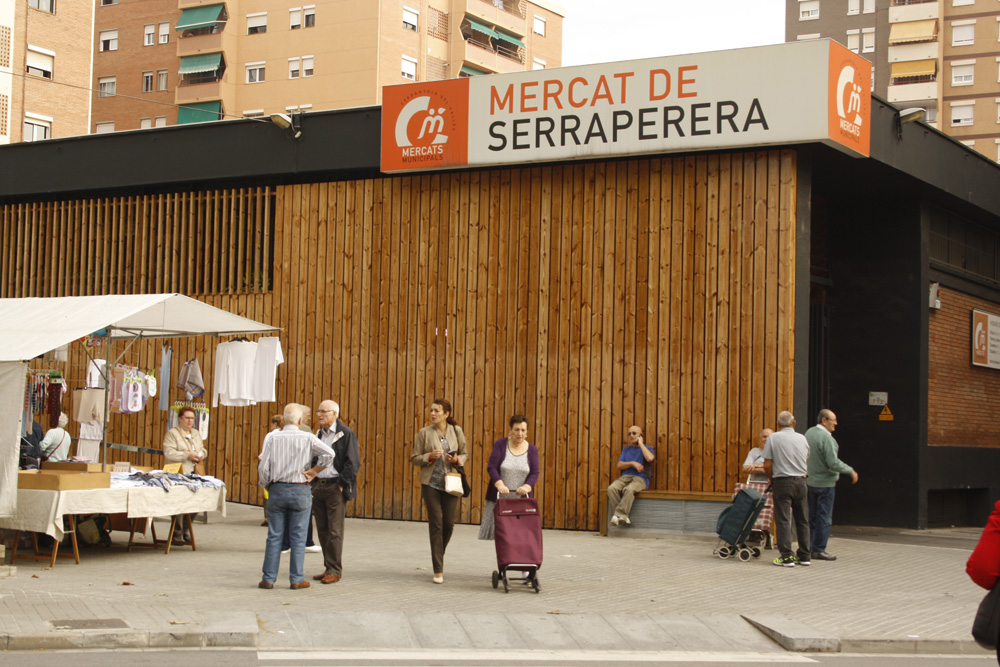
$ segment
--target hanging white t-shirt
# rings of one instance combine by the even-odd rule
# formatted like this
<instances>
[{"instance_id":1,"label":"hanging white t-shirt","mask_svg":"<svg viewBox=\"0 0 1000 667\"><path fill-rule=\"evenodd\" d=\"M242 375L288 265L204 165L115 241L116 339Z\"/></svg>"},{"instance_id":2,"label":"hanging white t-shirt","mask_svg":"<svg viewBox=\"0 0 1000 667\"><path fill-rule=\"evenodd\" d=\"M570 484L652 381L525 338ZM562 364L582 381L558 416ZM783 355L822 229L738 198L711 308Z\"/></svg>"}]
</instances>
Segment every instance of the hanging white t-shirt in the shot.
<instances>
[{"instance_id":1,"label":"hanging white t-shirt","mask_svg":"<svg viewBox=\"0 0 1000 667\"><path fill-rule=\"evenodd\" d=\"M88 368L86 378L86 387L91 388L105 388L105 380L104 371L105 373L106 360L102 359L92 359L88 364Z\"/></svg>"},{"instance_id":2,"label":"hanging white t-shirt","mask_svg":"<svg viewBox=\"0 0 1000 667\"><path fill-rule=\"evenodd\" d=\"M253 396L257 402L276 402L276 393L275 388L277 367L284 362L280 341L278 337L263 337L258 339L258 343L255 360L253 376Z\"/></svg>"},{"instance_id":3,"label":"hanging white t-shirt","mask_svg":"<svg viewBox=\"0 0 1000 667\"><path fill-rule=\"evenodd\" d=\"M253 393L253 372L257 346L256 342L231 341L218 345L216 355L212 406L216 407L220 404L227 406L245 406L254 404Z\"/></svg>"}]
</instances>

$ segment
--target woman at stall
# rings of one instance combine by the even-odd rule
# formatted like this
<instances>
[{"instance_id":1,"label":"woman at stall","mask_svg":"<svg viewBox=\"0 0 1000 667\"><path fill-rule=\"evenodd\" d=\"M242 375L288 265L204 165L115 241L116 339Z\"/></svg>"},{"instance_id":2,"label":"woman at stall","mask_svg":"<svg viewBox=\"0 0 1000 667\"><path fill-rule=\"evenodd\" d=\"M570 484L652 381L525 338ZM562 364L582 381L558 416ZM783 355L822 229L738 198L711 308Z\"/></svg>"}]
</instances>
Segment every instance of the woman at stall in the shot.
<instances>
[{"instance_id":1,"label":"woman at stall","mask_svg":"<svg viewBox=\"0 0 1000 667\"><path fill-rule=\"evenodd\" d=\"M522 415L513 415L509 421L509 435L496 441L489 459L487 469L490 478L478 538L484 540L494 540L494 506L499 495L508 495L513 492L518 496L531 496L539 475L540 468L537 448L527 441L528 419Z\"/></svg>"},{"instance_id":2,"label":"woman at stall","mask_svg":"<svg viewBox=\"0 0 1000 667\"><path fill-rule=\"evenodd\" d=\"M182 474L190 474L195 471L196 466L204 461L207 455L203 441L198 430L194 426L196 415L195 410L190 407L182 407L179 412L178 419L178 425L168 431L164 439L163 446L164 456L167 463L182 463ZM182 528L182 535L179 540L175 537L176 543L190 543L190 533L191 515L186 515L181 522Z\"/></svg>"},{"instance_id":3,"label":"woman at stall","mask_svg":"<svg viewBox=\"0 0 1000 667\"><path fill-rule=\"evenodd\" d=\"M190 407L184 407L179 410L178 425L167 432L163 442L163 450L166 463L181 463L183 474L191 474L195 469L196 465L204 461L207 455L204 443L198 430L194 428L196 416L195 410Z\"/></svg>"},{"instance_id":4,"label":"woman at stall","mask_svg":"<svg viewBox=\"0 0 1000 667\"><path fill-rule=\"evenodd\" d=\"M430 543L434 576L432 581L437 584L445 583L443 576L445 551L452 534L460 498L446 493L444 478L452 466L464 466L468 459L464 433L452 415L452 406L446 399L435 398L430 407L429 414L431 423L420 430L415 436L411 458L413 464L420 467L421 494L428 516Z\"/></svg>"},{"instance_id":5,"label":"woman at stall","mask_svg":"<svg viewBox=\"0 0 1000 667\"><path fill-rule=\"evenodd\" d=\"M41 456L42 461L60 462L69 458L69 453L71 442L71 436L64 428L68 423L68 416L64 413L60 413L58 420L58 426L49 430L45 435L40 444Z\"/></svg>"}]
</instances>

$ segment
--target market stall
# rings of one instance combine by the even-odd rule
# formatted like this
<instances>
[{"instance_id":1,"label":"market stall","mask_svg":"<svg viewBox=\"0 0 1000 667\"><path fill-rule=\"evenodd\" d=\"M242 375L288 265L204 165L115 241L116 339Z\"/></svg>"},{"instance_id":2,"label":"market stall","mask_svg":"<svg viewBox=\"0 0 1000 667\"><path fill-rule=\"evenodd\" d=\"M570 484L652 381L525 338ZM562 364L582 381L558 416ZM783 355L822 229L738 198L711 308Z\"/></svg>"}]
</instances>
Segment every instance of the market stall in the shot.
<instances>
[{"instance_id":1,"label":"market stall","mask_svg":"<svg viewBox=\"0 0 1000 667\"><path fill-rule=\"evenodd\" d=\"M277 328L233 314L180 294L155 294L151 295L112 295L46 298L0 299L0 516L19 520L23 516L19 508L21 497L17 484L19 445L23 412L22 407L29 361L45 353L74 343L96 333L112 341L125 341L125 349L139 339L184 337L205 335L224 336L273 333ZM54 519L62 500L48 502L51 521L31 524L42 530L25 529L57 536L62 530L61 519ZM157 516L173 514L168 507L147 509ZM132 506L126 496L125 512ZM224 492L216 502L224 503Z\"/></svg>"}]
</instances>

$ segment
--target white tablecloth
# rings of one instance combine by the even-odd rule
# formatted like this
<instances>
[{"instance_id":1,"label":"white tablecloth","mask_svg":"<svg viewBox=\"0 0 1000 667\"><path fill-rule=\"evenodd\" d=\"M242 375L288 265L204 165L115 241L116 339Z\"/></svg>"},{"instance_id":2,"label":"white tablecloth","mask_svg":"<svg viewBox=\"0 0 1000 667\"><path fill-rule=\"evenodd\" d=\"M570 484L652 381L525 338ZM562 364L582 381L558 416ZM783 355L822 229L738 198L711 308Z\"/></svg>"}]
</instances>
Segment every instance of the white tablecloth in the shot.
<instances>
[{"instance_id":1,"label":"white tablecloth","mask_svg":"<svg viewBox=\"0 0 1000 667\"><path fill-rule=\"evenodd\" d=\"M194 492L178 485L168 492L156 487L117 488L57 491L51 490L18 489L16 513L14 517L0 518L0 528L45 533L61 541L64 535L62 516L73 514L124 513L130 518L138 518L213 511L220 511L226 516L225 488L211 488L203 487Z\"/></svg>"}]
</instances>

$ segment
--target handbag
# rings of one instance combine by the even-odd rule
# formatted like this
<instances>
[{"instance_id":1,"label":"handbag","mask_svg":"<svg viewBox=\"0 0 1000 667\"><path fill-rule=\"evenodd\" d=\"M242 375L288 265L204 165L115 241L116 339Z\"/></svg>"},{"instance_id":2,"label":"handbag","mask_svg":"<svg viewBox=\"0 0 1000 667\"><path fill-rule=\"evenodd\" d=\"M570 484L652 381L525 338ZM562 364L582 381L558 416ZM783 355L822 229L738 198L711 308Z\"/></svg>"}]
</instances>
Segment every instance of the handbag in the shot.
<instances>
[{"instance_id":1,"label":"handbag","mask_svg":"<svg viewBox=\"0 0 1000 667\"><path fill-rule=\"evenodd\" d=\"M454 465L453 469L461 475L462 489L463 487L462 497L465 498L470 496L471 492L471 487L468 481L464 470L464 466L460 466Z\"/></svg>"},{"instance_id":2,"label":"handbag","mask_svg":"<svg viewBox=\"0 0 1000 667\"><path fill-rule=\"evenodd\" d=\"M972 628L972 634L977 644L986 649L992 650L997 648L1000 637L1000 581L999 581L984 598L978 608Z\"/></svg>"},{"instance_id":3,"label":"handbag","mask_svg":"<svg viewBox=\"0 0 1000 667\"><path fill-rule=\"evenodd\" d=\"M463 497L464 492L463 483L463 475L458 472L446 472L444 478L445 492L456 497Z\"/></svg>"}]
</instances>

